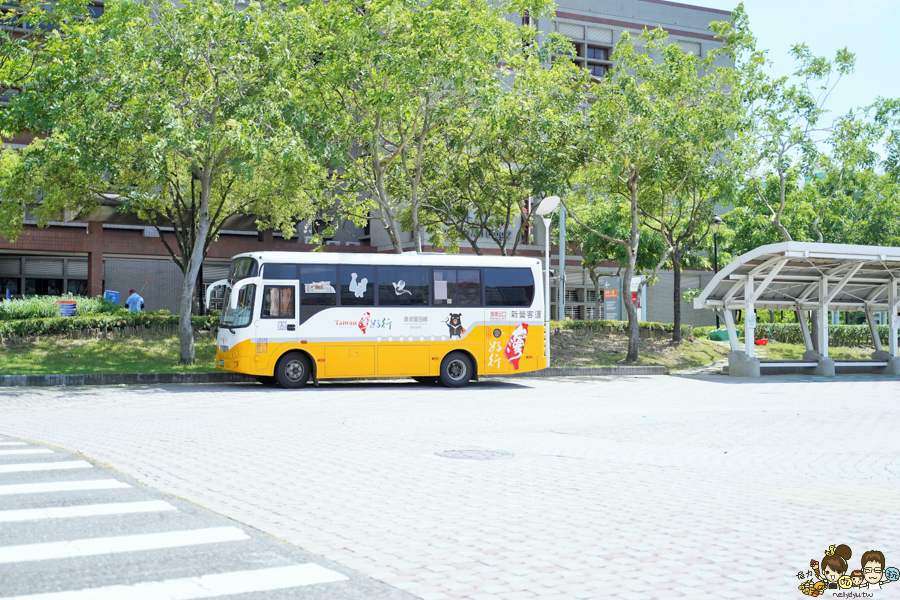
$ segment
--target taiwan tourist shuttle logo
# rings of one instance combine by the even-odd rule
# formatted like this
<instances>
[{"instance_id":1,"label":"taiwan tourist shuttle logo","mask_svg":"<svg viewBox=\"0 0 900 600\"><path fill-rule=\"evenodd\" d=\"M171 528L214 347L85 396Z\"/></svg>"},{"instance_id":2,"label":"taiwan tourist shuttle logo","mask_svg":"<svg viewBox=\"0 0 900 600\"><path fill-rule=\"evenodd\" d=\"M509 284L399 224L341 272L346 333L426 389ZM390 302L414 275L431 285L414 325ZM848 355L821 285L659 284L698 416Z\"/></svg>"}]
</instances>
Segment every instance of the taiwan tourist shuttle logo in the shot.
<instances>
[{"instance_id":1,"label":"taiwan tourist shuttle logo","mask_svg":"<svg viewBox=\"0 0 900 600\"><path fill-rule=\"evenodd\" d=\"M796 577L802 581L798 588L804 595L811 596L829 595L842 598L866 598L875 597L877 591L900 579L900 570L893 567L886 567L885 555L879 550L869 550L862 553L859 559L859 568L855 568L855 560L851 548L844 544L829 546L821 560L811 559L808 570L798 572Z\"/></svg>"},{"instance_id":2,"label":"taiwan tourist shuttle logo","mask_svg":"<svg viewBox=\"0 0 900 600\"><path fill-rule=\"evenodd\" d=\"M504 350L504 355L508 362L512 365L515 370L519 370L519 362L522 356L528 333L528 324L522 323L513 331L507 344Z\"/></svg>"}]
</instances>

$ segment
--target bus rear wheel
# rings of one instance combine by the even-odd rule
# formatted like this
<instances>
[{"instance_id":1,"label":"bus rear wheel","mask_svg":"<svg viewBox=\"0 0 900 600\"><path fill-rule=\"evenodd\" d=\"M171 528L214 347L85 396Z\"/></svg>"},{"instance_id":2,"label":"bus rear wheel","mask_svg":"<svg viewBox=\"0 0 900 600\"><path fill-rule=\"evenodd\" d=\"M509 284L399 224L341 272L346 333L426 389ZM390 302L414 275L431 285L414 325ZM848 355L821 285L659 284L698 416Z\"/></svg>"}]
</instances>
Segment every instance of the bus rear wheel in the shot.
<instances>
[{"instance_id":1,"label":"bus rear wheel","mask_svg":"<svg viewBox=\"0 0 900 600\"><path fill-rule=\"evenodd\" d=\"M279 359L275 369L275 378L282 387L289 389L298 389L303 387L308 381L310 374L310 369L308 360L302 353L293 352L285 355Z\"/></svg>"},{"instance_id":2,"label":"bus rear wheel","mask_svg":"<svg viewBox=\"0 0 900 600\"><path fill-rule=\"evenodd\" d=\"M474 371L471 359L465 354L461 352L452 352L445 357L441 363L440 376L440 380L443 385L447 387L456 388L466 385L472 377Z\"/></svg>"}]
</instances>

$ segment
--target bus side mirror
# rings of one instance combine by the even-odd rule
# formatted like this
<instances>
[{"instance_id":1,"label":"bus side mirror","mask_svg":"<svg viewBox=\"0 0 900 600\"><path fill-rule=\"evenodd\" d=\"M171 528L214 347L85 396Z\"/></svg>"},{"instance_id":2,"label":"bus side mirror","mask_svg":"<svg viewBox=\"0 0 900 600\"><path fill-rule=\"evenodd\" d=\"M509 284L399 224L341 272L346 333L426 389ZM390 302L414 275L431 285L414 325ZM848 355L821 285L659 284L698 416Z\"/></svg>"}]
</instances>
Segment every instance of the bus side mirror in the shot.
<instances>
[{"instance_id":1,"label":"bus side mirror","mask_svg":"<svg viewBox=\"0 0 900 600\"><path fill-rule=\"evenodd\" d=\"M262 281L258 278L247 278L235 284L232 289L229 305L232 310L236 310L238 305L238 297L242 288L249 285L255 285Z\"/></svg>"},{"instance_id":2,"label":"bus side mirror","mask_svg":"<svg viewBox=\"0 0 900 600\"><path fill-rule=\"evenodd\" d=\"M212 294L215 289L223 286L229 288L231 287L227 279L223 279L215 282L209 285L207 289L206 298L206 302L205 306L208 307L210 306Z\"/></svg>"}]
</instances>

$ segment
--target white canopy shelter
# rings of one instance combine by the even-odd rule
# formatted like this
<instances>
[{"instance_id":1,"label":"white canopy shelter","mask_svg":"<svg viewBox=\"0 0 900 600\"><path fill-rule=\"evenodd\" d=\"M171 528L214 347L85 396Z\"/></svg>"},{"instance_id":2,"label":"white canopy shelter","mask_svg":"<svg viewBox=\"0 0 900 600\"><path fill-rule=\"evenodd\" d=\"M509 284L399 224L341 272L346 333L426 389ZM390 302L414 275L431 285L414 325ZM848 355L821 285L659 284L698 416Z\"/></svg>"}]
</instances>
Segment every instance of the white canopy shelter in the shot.
<instances>
[{"instance_id":1,"label":"white canopy shelter","mask_svg":"<svg viewBox=\"0 0 900 600\"><path fill-rule=\"evenodd\" d=\"M876 352L873 357L886 372L900 374L897 343L900 270L900 248L797 242L785 242L760 247L740 256L720 271L694 301L695 308L705 308L719 311L724 317L731 346L729 373L759 376L759 361L754 359L755 309L796 310L801 314L800 325L807 351L803 357L807 363L815 362L820 374L834 374L834 361L828 358L828 328L827 315L830 310L850 311L862 310L866 312ZM874 317L874 312L887 312L890 333L888 351L883 350ZM734 355L741 354L734 319L734 310L745 310L745 347L743 357ZM814 348L806 318L806 311L811 311L812 322L817 334L818 348Z\"/></svg>"}]
</instances>

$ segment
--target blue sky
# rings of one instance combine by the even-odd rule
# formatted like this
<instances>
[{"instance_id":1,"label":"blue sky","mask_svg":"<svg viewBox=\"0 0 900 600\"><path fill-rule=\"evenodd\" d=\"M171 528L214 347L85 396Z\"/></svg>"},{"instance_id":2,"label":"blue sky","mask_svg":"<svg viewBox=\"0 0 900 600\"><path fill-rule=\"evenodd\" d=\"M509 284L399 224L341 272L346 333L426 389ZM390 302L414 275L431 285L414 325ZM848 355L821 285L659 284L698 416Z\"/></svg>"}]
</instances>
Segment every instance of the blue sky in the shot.
<instances>
[{"instance_id":1,"label":"blue sky","mask_svg":"<svg viewBox=\"0 0 900 600\"><path fill-rule=\"evenodd\" d=\"M900 0L745 0L744 4L750 19L751 27L758 40L758 48L769 50L769 57L774 63L772 73L779 75L791 74L795 64L787 52L794 43L806 43L814 54L833 58L837 49L846 47L857 56L856 72L842 80L826 106L835 114L841 114L854 107L868 105L878 97L900 97ZM730 10L738 4L738 0L686 0L690 4Z\"/></svg>"}]
</instances>

